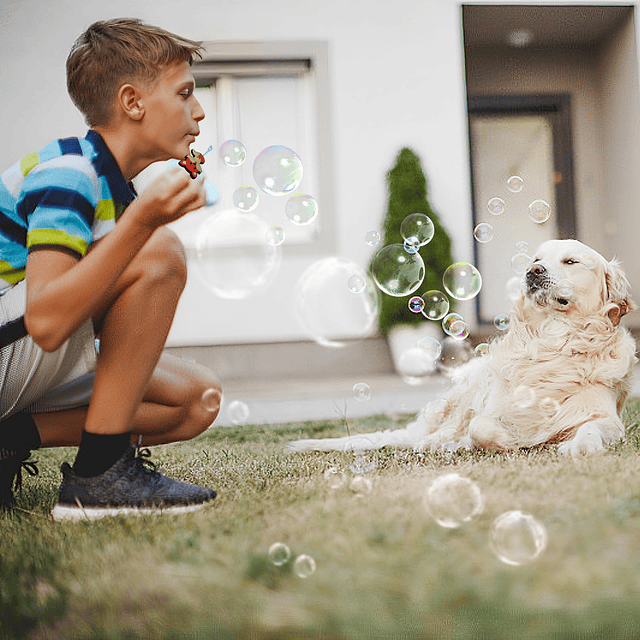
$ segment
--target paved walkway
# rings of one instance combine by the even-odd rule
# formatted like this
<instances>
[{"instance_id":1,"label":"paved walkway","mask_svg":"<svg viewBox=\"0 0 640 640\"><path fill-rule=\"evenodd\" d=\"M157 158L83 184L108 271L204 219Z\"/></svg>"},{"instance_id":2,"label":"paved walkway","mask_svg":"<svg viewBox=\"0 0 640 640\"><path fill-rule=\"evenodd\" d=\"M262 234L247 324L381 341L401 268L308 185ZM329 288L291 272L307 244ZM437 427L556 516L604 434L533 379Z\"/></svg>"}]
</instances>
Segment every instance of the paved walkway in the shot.
<instances>
[{"instance_id":1,"label":"paved walkway","mask_svg":"<svg viewBox=\"0 0 640 640\"><path fill-rule=\"evenodd\" d=\"M234 419L235 400L244 403L249 413L240 420L244 424L273 424L338 418L346 414L348 418L352 418L385 413L390 414L415 413L429 402L441 396L449 386L449 380L439 375L428 376L422 385L412 386L396 375L384 375L359 378L337 376L330 379L310 380L301 379L295 380L237 381L223 382L223 405L215 426L230 426ZM359 401L354 397L353 385L361 382L367 383L371 389L370 400ZM631 395L640 396L640 367L636 367Z\"/></svg>"}]
</instances>

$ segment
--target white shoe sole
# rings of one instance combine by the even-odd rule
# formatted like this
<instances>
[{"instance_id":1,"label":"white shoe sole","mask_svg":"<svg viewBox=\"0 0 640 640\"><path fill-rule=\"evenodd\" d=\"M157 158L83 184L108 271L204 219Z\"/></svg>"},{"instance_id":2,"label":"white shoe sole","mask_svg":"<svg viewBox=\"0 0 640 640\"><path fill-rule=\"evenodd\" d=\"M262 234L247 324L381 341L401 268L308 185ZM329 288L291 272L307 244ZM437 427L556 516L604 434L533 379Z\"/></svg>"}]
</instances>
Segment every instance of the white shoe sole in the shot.
<instances>
[{"instance_id":1,"label":"white shoe sole","mask_svg":"<svg viewBox=\"0 0 640 640\"><path fill-rule=\"evenodd\" d=\"M84 507L80 505L76 506L58 504L54 506L51 515L54 521L67 521L94 520L106 517L118 516L141 515L181 514L193 512L202 508L210 502L206 502L188 505L180 505L161 507L132 507L128 506L118 507Z\"/></svg>"}]
</instances>

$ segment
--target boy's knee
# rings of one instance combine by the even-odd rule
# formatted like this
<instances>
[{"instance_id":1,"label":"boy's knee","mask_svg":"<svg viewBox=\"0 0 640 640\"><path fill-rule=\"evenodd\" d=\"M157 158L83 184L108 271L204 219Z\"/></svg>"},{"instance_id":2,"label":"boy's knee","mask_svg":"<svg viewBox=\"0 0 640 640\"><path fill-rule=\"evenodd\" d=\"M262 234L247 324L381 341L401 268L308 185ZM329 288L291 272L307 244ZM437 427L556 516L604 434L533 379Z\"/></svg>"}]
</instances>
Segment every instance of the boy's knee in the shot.
<instances>
[{"instance_id":1,"label":"boy's knee","mask_svg":"<svg viewBox=\"0 0 640 640\"><path fill-rule=\"evenodd\" d=\"M187 273L186 255L183 244L175 233L164 226L156 230L139 256L146 276L164 282L170 279L178 284L183 288L186 283Z\"/></svg>"},{"instance_id":2,"label":"boy's knee","mask_svg":"<svg viewBox=\"0 0 640 640\"><path fill-rule=\"evenodd\" d=\"M209 428L218 416L220 409L222 397L222 389L220 383L214 375L203 367L197 374L193 373L188 385L191 391L189 403L190 407L189 415L190 435L191 438L201 434Z\"/></svg>"}]
</instances>

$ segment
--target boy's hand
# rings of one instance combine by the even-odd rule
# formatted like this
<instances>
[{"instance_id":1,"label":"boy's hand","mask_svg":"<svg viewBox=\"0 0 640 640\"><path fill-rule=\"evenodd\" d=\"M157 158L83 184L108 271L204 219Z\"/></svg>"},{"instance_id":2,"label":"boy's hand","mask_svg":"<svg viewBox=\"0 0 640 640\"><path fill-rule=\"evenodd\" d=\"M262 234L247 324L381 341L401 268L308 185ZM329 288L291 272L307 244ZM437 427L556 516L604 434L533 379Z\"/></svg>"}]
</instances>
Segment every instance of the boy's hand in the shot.
<instances>
[{"instance_id":1,"label":"boy's hand","mask_svg":"<svg viewBox=\"0 0 640 640\"><path fill-rule=\"evenodd\" d=\"M189 212L205 206L206 194L203 181L199 180L192 180L188 174L181 169L177 167L163 173L151 183L139 197L130 205L130 209L135 207L135 213L142 224L155 228L176 220Z\"/></svg>"}]
</instances>

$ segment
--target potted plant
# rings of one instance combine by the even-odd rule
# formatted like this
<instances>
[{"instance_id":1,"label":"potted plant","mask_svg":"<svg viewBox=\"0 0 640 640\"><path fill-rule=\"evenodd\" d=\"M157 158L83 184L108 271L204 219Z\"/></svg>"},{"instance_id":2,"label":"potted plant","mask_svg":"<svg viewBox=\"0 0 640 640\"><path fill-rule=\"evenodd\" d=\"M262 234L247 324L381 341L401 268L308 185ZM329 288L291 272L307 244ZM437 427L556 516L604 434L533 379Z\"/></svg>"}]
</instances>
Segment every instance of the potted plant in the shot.
<instances>
[{"instance_id":1,"label":"potted plant","mask_svg":"<svg viewBox=\"0 0 640 640\"><path fill-rule=\"evenodd\" d=\"M409 362L402 363L402 356L417 343L420 338L426 336L442 337L442 330L439 323L429 320L421 313L412 313L407 304L412 296L420 295L430 290L443 290L442 277L444 272L453 262L450 237L427 200L427 183L420 159L412 149L405 147L398 152L394 167L387 173L388 203L383 226L383 236L381 247L404 242L401 231L401 224L406 217L415 213L423 213L430 218L434 226L434 235L430 242L418 249L425 266L425 278L418 290L406 296L396 297L383 293L378 322L380 332L388 339L396 370L399 374L411 376L413 372L409 371L414 365Z\"/></svg>"}]
</instances>

